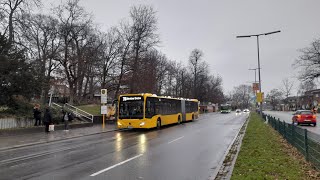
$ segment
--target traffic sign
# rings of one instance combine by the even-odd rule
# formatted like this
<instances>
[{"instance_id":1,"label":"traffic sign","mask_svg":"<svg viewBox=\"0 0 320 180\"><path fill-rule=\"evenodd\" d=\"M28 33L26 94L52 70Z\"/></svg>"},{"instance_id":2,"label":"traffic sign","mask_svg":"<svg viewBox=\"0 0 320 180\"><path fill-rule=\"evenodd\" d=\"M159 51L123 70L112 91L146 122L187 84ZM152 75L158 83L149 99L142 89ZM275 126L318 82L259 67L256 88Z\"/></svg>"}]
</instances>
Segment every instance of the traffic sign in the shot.
<instances>
[{"instance_id":1,"label":"traffic sign","mask_svg":"<svg viewBox=\"0 0 320 180\"><path fill-rule=\"evenodd\" d=\"M102 105L101 108L101 114L104 115L108 113L107 106L106 105Z\"/></svg>"},{"instance_id":2,"label":"traffic sign","mask_svg":"<svg viewBox=\"0 0 320 180\"><path fill-rule=\"evenodd\" d=\"M106 104L107 102L107 89L101 89L101 104Z\"/></svg>"},{"instance_id":3,"label":"traffic sign","mask_svg":"<svg viewBox=\"0 0 320 180\"><path fill-rule=\"evenodd\" d=\"M257 95L257 102L261 102L259 103L263 102L264 98L264 93L262 92L257 92L256 97Z\"/></svg>"},{"instance_id":4,"label":"traffic sign","mask_svg":"<svg viewBox=\"0 0 320 180\"><path fill-rule=\"evenodd\" d=\"M253 83L252 85L253 91L258 91L259 89L259 83Z\"/></svg>"}]
</instances>

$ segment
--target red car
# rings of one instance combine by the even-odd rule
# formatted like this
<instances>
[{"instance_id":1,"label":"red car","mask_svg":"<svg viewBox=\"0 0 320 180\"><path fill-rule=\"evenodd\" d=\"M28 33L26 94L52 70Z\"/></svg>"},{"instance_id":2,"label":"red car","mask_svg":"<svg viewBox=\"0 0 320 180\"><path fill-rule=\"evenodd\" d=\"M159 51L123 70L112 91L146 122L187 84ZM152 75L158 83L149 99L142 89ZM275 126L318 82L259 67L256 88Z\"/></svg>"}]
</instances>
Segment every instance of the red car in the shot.
<instances>
[{"instance_id":1,"label":"red car","mask_svg":"<svg viewBox=\"0 0 320 180\"><path fill-rule=\"evenodd\" d=\"M292 121L293 123L297 123L298 125L301 124L307 124L311 125L316 126L316 116L312 111L308 110L300 110L296 111L293 115L295 116L293 116Z\"/></svg>"}]
</instances>

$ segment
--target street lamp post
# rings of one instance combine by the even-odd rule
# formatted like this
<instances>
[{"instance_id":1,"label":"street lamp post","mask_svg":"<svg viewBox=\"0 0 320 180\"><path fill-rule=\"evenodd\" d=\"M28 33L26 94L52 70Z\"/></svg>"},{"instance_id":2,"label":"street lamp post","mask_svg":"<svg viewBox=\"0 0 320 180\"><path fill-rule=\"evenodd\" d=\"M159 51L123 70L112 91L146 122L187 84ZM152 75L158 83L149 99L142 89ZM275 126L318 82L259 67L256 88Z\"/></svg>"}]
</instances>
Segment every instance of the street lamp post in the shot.
<instances>
[{"instance_id":1,"label":"street lamp post","mask_svg":"<svg viewBox=\"0 0 320 180\"><path fill-rule=\"evenodd\" d=\"M279 31L275 31L266 33L251 35L236 36L238 37L236 38L245 38L254 37L254 35L257 39L257 47L258 55L257 53L258 57L258 67L259 83L259 89L260 93L262 92L261 83L261 79L260 64L259 48L259 36L264 35L268 35L281 32L280 29ZM260 105L260 113L262 116L262 108L263 102L261 102Z\"/></svg>"},{"instance_id":2,"label":"street lamp post","mask_svg":"<svg viewBox=\"0 0 320 180\"><path fill-rule=\"evenodd\" d=\"M255 82L254 80L255 84L257 82L256 77L256 70L259 68L251 68L247 70L254 70L255 74Z\"/></svg>"}]
</instances>

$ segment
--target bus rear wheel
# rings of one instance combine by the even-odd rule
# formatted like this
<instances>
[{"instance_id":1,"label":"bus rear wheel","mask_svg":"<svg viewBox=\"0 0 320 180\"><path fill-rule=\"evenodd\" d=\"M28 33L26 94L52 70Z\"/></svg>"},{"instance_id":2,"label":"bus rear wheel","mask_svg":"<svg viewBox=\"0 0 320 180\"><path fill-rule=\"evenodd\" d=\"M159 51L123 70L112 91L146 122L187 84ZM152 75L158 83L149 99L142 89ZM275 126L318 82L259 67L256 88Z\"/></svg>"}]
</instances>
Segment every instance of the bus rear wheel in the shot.
<instances>
[{"instance_id":1,"label":"bus rear wheel","mask_svg":"<svg viewBox=\"0 0 320 180\"><path fill-rule=\"evenodd\" d=\"M157 123L157 129L159 130L161 127L161 120L162 119L158 118Z\"/></svg>"}]
</instances>

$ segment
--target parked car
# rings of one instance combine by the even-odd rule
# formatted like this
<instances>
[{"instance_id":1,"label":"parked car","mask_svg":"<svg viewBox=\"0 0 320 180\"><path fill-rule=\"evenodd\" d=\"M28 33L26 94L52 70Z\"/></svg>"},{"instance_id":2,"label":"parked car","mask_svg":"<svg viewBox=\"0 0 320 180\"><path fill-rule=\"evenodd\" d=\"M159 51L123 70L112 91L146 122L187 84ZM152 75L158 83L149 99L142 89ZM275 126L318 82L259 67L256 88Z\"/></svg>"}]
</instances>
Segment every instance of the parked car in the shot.
<instances>
[{"instance_id":1,"label":"parked car","mask_svg":"<svg viewBox=\"0 0 320 180\"><path fill-rule=\"evenodd\" d=\"M236 109L236 113L241 113L241 109Z\"/></svg>"},{"instance_id":2,"label":"parked car","mask_svg":"<svg viewBox=\"0 0 320 180\"><path fill-rule=\"evenodd\" d=\"M292 123L294 124L296 123L298 125L302 124L306 124L316 126L317 123L316 116L312 111L308 110L297 110L293 115L292 119Z\"/></svg>"},{"instance_id":3,"label":"parked car","mask_svg":"<svg viewBox=\"0 0 320 180\"><path fill-rule=\"evenodd\" d=\"M251 111L248 109L244 109L243 112L248 113Z\"/></svg>"}]
</instances>

